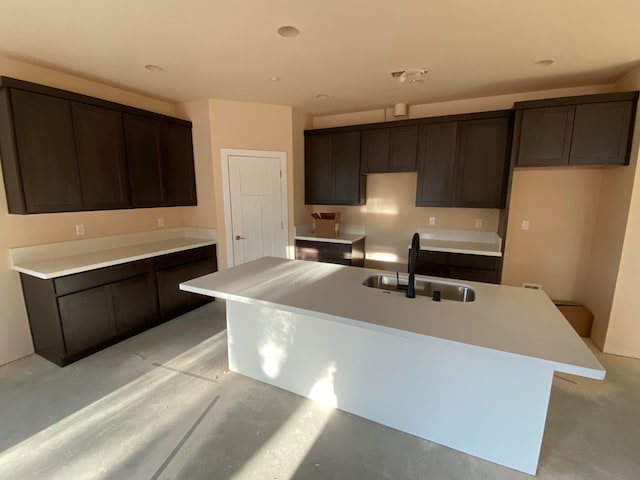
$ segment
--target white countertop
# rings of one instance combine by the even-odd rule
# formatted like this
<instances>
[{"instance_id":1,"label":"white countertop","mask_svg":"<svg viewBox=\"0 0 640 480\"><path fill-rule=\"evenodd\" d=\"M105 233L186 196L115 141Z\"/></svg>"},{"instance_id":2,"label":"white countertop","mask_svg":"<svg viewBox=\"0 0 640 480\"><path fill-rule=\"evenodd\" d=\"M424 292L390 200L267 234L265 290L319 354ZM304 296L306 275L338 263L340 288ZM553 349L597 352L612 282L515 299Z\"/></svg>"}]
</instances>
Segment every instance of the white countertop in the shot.
<instances>
[{"instance_id":1,"label":"white countertop","mask_svg":"<svg viewBox=\"0 0 640 480\"><path fill-rule=\"evenodd\" d=\"M175 229L175 231L147 232L136 234L106 237L11 249L12 269L38 278L49 279L157 256L215 244L215 235L199 235L204 229Z\"/></svg>"},{"instance_id":2,"label":"white countertop","mask_svg":"<svg viewBox=\"0 0 640 480\"><path fill-rule=\"evenodd\" d=\"M302 240L332 243L351 244L365 238L365 225L340 224L339 235L336 237L329 237L317 235L313 232L313 224L308 224L306 225L299 225L295 227L295 240Z\"/></svg>"},{"instance_id":3,"label":"white countertop","mask_svg":"<svg viewBox=\"0 0 640 480\"><path fill-rule=\"evenodd\" d=\"M604 378L605 370L544 292L520 288L473 282L461 282L474 287L477 300L467 303L443 300L437 303L426 297L407 298L399 292L386 293L382 290L366 287L361 284L369 276L380 272L376 270L313 262L266 257L237 267L201 277L181 284L183 290L236 301L274 306L286 311L306 313L331 321L355 323L362 327L418 339L423 335L425 339L459 343L462 348L485 348L534 358L547 362L553 370L598 379Z\"/></svg>"},{"instance_id":4,"label":"white countertop","mask_svg":"<svg viewBox=\"0 0 640 480\"><path fill-rule=\"evenodd\" d=\"M352 244L366 237L365 235L357 234L341 234L337 237L328 237L318 236L313 233L302 235L296 235L295 238L297 240L301 240L314 241L328 243L333 243Z\"/></svg>"},{"instance_id":5,"label":"white countertop","mask_svg":"<svg viewBox=\"0 0 640 480\"><path fill-rule=\"evenodd\" d=\"M502 257L502 240L500 236L493 232L487 232L456 230L418 229L417 231L420 235L420 249L423 250L454 253Z\"/></svg>"}]
</instances>

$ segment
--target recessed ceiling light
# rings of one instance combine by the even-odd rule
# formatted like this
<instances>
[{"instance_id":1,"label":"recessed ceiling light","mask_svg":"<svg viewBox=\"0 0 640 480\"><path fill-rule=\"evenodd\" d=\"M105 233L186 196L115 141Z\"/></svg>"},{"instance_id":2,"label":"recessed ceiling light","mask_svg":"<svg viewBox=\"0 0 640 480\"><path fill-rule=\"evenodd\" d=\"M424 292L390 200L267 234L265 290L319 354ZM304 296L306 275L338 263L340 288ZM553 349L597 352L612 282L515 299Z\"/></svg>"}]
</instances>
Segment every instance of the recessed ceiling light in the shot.
<instances>
[{"instance_id":1,"label":"recessed ceiling light","mask_svg":"<svg viewBox=\"0 0 640 480\"><path fill-rule=\"evenodd\" d=\"M542 67L547 67L553 64L554 62L554 60L550 59L544 59L546 60L541 60L534 63L535 66Z\"/></svg>"},{"instance_id":2,"label":"recessed ceiling light","mask_svg":"<svg viewBox=\"0 0 640 480\"><path fill-rule=\"evenodd\" d=\"M164 68L158 65L150 64L144 66L144 68L149 71L158 73L164 71Z\"/></svg>"},{"instance_id":3,"label":"recessed ceiling light","mask_svg":"<svg viewBox=\"0 0 640 480\"><path fill-rule=\"evenodd\" d=\"M319 100L326 100L330 98L328 94L319 94L315 97Z\"/></svg>"},{"instance_id":4,"label":"recessed ceiling light","mask_svg":"<svg viewBox=\"0 0 640 480\"><path fill-rule=\"evenodd\" d=\"M298 36L300 32L296 27L292 26L281 26L277 31L280 36L287 38L294 37Z\"/></svg>"},{"instance_id":5,"label":"recessed ceiling light","mask_svg":"<svg viewBox=\"0 0 640 480\"><path fill-rule=\"evenodd\" d=\"M269 78L271 79L270 80L275 82L280 80L281 79L277 76L273 76Z\"/></svg>"}]
</instances>

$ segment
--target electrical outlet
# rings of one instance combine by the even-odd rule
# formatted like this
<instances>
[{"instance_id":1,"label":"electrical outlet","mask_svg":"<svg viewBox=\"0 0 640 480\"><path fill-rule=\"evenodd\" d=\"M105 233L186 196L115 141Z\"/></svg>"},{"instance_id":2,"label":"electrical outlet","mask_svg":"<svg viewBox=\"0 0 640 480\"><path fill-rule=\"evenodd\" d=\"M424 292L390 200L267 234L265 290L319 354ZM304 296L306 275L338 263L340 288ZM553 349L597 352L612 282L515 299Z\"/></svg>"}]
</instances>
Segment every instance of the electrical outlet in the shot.
<instances>
[{"instance_id":1,"label":"electrical outlet","mask_svg":"<svg viewBox=\"0 0 640 480\"><path fill-rule=\"evenodd\" d=\"M523 220L522 223L522 230L529 230L529 221L527 220Z\"/></svg>"},{"instance_id":2,"label":"electrical outlet","mask_svg":"<svg viewBox=\"0 0 640 480\"><path fill-rule=\"evenodd\" d=\"M76 224L75 227L75 231L77 236L81 236L85 235L85 229L84 224Z\"/></svg>"},{"instance_id":3,"label":"electrical outlet","mask_svg":"<svg viewBox=\"0 0 640 480\"><path fill-rule=\"evenodd\" d=\"M475 220L475 228L477 229L481 229L482 227L482 219L480 218L476 219Z\"/></svg>"},{"instance_id":4,"label":"electrical outlet","mask_svg":"<svg viewBox=\"0 0 640 480\"><path fill-rule=\"evenodd\" d=\"M164 227L165 225L165 221L163 217L160 217L157 219L158 227Z\"/></svg>"},{"instance_id":5,"label":"electrical outlet","mask_svg":"<svg viewBox=\"0 0 640 480\"><path fill-rule=\"evenodd\" d=\"M528 282L523 282L522 287L526 289L541 290L542 290L542 286L543 285L534 283Z\"/></svg>"},{"instance_id":6,"label":"electrical outlet","mask_svg":"<svg viewBox=\"0 0 640 480\"><path fill-rule=\"evenodd\" d=\"M434 225L436 224L436 217L434 216L430 216L429 219L429 225L433 226Z\"/></svg>"}]
</instances>

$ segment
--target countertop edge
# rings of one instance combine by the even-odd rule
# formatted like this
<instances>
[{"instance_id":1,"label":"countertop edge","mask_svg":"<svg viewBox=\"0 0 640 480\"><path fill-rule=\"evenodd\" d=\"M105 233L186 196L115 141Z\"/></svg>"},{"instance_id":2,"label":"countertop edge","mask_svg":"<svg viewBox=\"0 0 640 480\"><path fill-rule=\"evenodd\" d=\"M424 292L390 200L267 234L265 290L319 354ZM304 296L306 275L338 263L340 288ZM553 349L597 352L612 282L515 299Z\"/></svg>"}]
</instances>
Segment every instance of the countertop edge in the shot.
<instances>
[{"instance_id":1,"label":"countertop edge","mask_svg":"<svg viewBox=\"0 0 640 480\"><path fill-rule=\"evenodd\" d=\"M353 243L365 238L365 235L354 234L352 239L336 238L322 237L318 237L307 235L297 235L293 238L296 240L315 241L315 242L330 243L353 244Z\"/></svg>"},{"instance_id":2,"label":"countertop edge","mask_svg":"<svg viewBox=\"0 0 640 480\"><path fill-rule=\"evenodd\" d=\"M39 271L18 265L12 265L12 270L46 280L89 271L112 266L159 256L217 244L216 240L204 240L187 246L175 247L167 249L149 251L143 254L135 255L127 257L123 257L111 260L93 263L47 273L43 273Z\"/></svg>"},{"instance_id":3,"label":"countertop edge","mask_svg":"<svg viewBox=\"0 0 640 480\"><path fill-rule=\"evenodd\" d=\"M421 246L419 250L426 251L432 251L450 253L457 253L483 256L502 257L502 251L473 250L460 248L448 247L439 247Z\"/></svg>"}]
</instances>

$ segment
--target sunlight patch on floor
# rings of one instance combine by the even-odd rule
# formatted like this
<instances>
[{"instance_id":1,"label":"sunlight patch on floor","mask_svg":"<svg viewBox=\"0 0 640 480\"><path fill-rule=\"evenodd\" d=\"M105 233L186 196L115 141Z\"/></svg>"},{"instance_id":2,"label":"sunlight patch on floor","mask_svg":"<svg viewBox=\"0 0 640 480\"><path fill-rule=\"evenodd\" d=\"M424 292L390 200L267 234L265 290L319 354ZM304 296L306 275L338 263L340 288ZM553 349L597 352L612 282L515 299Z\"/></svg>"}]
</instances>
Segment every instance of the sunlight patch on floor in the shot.
<instances>
[{"instance_id":1,"label":"sunlight patch on floor","mask_svg":"<svg viewBox=\"0 0 640 480\"><path fill-rule=\"evenodd\" d=\"M98 480L107 478L126 463L161 463L193 420L200 412L202 405L210 400L215 383L203 381L191 375L179 372L192 372L202 365L212 365L210 360L226 350L226 332L223 331L163 364L170 368L156 368L6 450L0 454L0 471L9 478L53 478Z\"/></svg>"}]
</instances>

